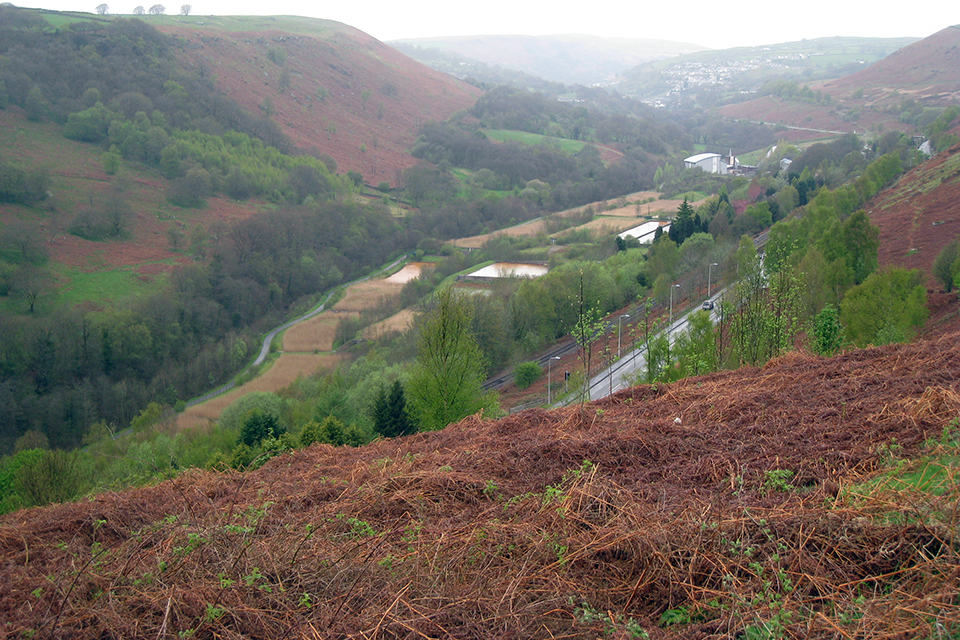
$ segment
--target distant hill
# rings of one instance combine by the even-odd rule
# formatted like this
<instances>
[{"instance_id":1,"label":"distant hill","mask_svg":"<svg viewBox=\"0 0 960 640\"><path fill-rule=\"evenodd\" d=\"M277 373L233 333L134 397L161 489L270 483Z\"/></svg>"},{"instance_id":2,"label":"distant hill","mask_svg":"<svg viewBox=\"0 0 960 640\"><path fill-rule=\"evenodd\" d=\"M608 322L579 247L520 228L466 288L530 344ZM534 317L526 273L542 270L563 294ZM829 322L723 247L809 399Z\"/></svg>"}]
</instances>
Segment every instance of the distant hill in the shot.
<instances>
[{"instance_id":1,"label":"distant hill","mask_svg":"<svg viewBox=\"0 0 960 640\"><path fill-rule=\"evenodd\" d=\"M415 141L418 129L427 121L446 119L455 111L472 107L481 90L426 67L357 29L333 21L294 17L198 17L142 16L145 21L167 34L177 36L180 47L178 56L193 64L208 67L220 89L247 109L270 114L297 146L304 149L314 148L335 158L341 171L360 171L368 184L397 181L395 172L417 162L404 151Z\"/></svg>"},{"instance_id":2,"label":"distant hill","mask_svg":"<svg viewBox=\"0 0 960 640\"><path fill-rule=\"evenodd\" d=\"M875 64L854 74L823 83L822 90L841 97L848 93L851 99L866 106L899 105L902 100L909 98L926 106L944 106L960 103L960 24L942 30L918 42L898 50ZM863 90L863 97L853 98L853 93Z\"/></svg>"},{"instance_id":3,"label":"distant hill","mask_svg":"<svg viewBox=\"0 0 960 640\"><path fill-rule=\"evenodd\" d=\"M816 129L863 133L867 131L915 131L936 116L934 112L925 110L931 107L942 107L960 102L960 27L950 27L924 39L904 47L872 65L840 78L813 82L797 90L800 80L792 87L786 83L766 86L768 94L749 101L724 107L720 111L721 115L731 118L770 122L780 125ZM796 139L804 137L803 133L795 131L790 137ZM818 132L812 131L807 136L818 137Z\"/></svg>"},{"instance_id":4,"label":"distant hill","mask_svg":"<svg viewBox=\"0 0 960 640\"><path fill-rule=\"evenodd\" d=\"M468 67L471 61L479 61L486 64L515 70L555 82L588 86L611 82L625 70L641 63L703 50L705 47L687 43L653 39L605 38L579 34L565 34L546 36L494 35L408 39L388 42L424 63L456 75L459 65ZM448 61L445 69L431 50L436 50L464 58L460 62Z\"/></svg>"},{"instance_id":5,"label":"distant hill","mask_svg":"<svg viewBox=\"0 0 960 640\"><path fill-rule=\"evenodd\" d=\"M694 102L706 106L714 106L757 90L766 82L773 80L793 79L797 82L844 76L882 59L900 48L915 42L916 38L881 38L831 37L768 45L696 52L661 61L646 63L626 71L616 89L625 95L648 101L672 105Z\"/></svg>"}]
</instances>

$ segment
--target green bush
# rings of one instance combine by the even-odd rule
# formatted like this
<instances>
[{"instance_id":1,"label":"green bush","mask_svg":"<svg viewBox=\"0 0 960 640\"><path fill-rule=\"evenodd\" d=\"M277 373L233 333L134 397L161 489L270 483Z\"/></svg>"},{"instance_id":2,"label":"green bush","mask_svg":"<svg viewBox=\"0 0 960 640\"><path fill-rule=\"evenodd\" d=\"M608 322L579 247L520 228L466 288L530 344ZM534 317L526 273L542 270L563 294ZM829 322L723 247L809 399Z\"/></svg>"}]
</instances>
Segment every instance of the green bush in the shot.
<instances>
[{"instance_id":1,"label":"green bush","mask_svg":"<svg viewBox=\"0 0 960 640\"><path fill-rule=\"evenodd\" d=\"M254 448L267 438L276 438L283 434L285 430L280 425L277 416L254 407L244 417L240 431L239 442Z\"/></svg>"},{"instance_id":2,"label":"green bush","mask_svg":"<svg viewBox=\"0 0 960 640\"><path fill-rule=\"evenodd\" d=\"M529 361L517 365L514 372L516 385L518 389L523 390L529 387L543 375L543 369L537 362Z\"/></svg>"}]
</instances>

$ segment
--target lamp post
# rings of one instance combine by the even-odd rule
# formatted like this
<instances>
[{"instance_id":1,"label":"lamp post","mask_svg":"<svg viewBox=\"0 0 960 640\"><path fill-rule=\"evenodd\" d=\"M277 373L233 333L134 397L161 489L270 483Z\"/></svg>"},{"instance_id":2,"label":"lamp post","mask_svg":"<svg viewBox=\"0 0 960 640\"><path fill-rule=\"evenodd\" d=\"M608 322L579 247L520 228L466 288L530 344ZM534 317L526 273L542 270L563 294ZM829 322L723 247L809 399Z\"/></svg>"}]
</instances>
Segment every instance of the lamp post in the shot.
<instances>
[{"instance_id":1,"label":"lamp post","mask_svg":"<svg viewBox=\"0 0 960 640\"><path fill-rule=\"evenodd\" d=\"M673 284L670 290L670 303L669 320L669 324L672 325L673 305L673 293L675 288L679 288L681 286L678 284ZM669 331L669 325L668 327L668 333Z\"/></svg>"},{"instance_id":2,"label":"lamp post","mask_svg":"<svg viewBox=\"0 0 960 640\"><path fill-rule=\"evenodd\" d=\"M617 354L618 360L621 356L621 346L622 324L622 318L630 318L630 314L623 314L619 316L618 323L618 356Z\"/></svg>"},{"instance_id":3,"label":"lamp post","mask_svg":"<svg viewBox=\"0 0 960 640\"><path fill-rule=\"evenodd\" d=\"M551 366L553 360L560 360L560 356L553 356L548 359L548 401L547 405L548 409L552 402L551 387Z\"/></svg>"},{"instance_id":4,"label":"lamp post","mask_svg":"<svg viewBox=\"0 0 960 640\"><path fill-rule=\"evenodd\" d=\"M711 294L711 271L713 266L718 266L718 263L711 263L708 267L708 294L707 298L709 301Z\"/></svg>"}]
</instances>

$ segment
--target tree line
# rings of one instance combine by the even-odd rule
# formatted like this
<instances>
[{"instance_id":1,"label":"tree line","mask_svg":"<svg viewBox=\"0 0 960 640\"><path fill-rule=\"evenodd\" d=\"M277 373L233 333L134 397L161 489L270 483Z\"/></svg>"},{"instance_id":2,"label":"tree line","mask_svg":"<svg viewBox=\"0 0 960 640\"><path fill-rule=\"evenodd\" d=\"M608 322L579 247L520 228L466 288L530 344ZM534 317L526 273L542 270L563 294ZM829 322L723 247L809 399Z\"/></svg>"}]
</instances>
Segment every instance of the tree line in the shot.
<instances>
[{"instance_id":1,"label":"tree line","mask_svg":"<svg viewBox=\"0 0 960 640\"><path fill-rule=\"evenodd\" d=\"M28 430L43 433L54 447L76 447L93 424L102 421L118 426L127 424L152 399L172 406L229 379L250 360L258 334L279 320L300 301L357 275L414 242L415 236L398 228L386 208L378 204L366 206L345 199L267 213L217 230L204 240L209 259L175 271L164 291L123 308L106 311L58 310L49 316L5 315L0 320L0 330L6 338L0 347L0 401L8 408L0 418L3 450L11 450L14 441Z\"/></svg>"}]
</instances>

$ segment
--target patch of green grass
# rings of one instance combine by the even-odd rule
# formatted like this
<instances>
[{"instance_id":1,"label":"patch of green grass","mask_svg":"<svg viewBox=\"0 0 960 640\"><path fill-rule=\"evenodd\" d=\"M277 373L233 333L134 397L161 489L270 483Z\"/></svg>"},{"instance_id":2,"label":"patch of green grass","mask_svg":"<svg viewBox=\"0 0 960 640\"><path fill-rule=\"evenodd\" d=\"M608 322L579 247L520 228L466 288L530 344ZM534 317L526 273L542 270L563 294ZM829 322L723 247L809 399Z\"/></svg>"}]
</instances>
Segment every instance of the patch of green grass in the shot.
<instances>
[{"instance_id":1,"label":"patch of green grass","mask_svg":"<svg viewBox=\"0 0 960 640\"><path fill-rule=\"evenodd\" d=\"M548 145L557 147L562 151L569 154L574 154L582 150L586 143L580 141L558 138L525 132L509 130L499 130L485 129L483 131L489 139L501 142L513 141L532 146Z\"/></svg>"},{"instance_id":2,"label":"patch of green grass","mask_svg":"<svg viewBox=\"0 0 960 640\"><path fill-rule=\"evenodd\" d=\"M162 289L167 279L167 275L141 276L130 268L104 270L91 273L68 267L62 267L57 270L57 278L68 283L61 288L56 297L56 302L61 305L72 306L82 302L103 303L114 303L155 293ZM162 263L170 264L175 262L171 259Z\"/></svg>"},{"instance_id":3,"label":"patch of green grass","mask_svg":"<svg viewBox=\"0 0 960 640\"><path fill-rule=\"evenodd\" d=\"M681 199L686 198L690 202L695 202L706 198L709 194L699 191L690 191L688 192L675 194L670 196L670 199Z\"/></svg>"},{"instance_id":4,"label":"patch of green grass","mask_svg":"<svg viewBox=\"0 0 960 640\"><path fill-rule=\"evenodd\" d=\"M950 425L946 426L940 438L927 443L927 453L919 458L892 460L887 470L867 481L849 488L843 494L844 501L858 506L876 500L881 506L880 518L887 520L899 521L904 518L903 509L918 513L915 507L918 499L925 503L930 500L931 512L924 508L924 517L936 520L942 517L949 518L950 514L940 514L933 506L935 499L945 496L956 496L960 491L960 434L957 430L958 421L954 420Z\"/></svg>"}]
</instances>

